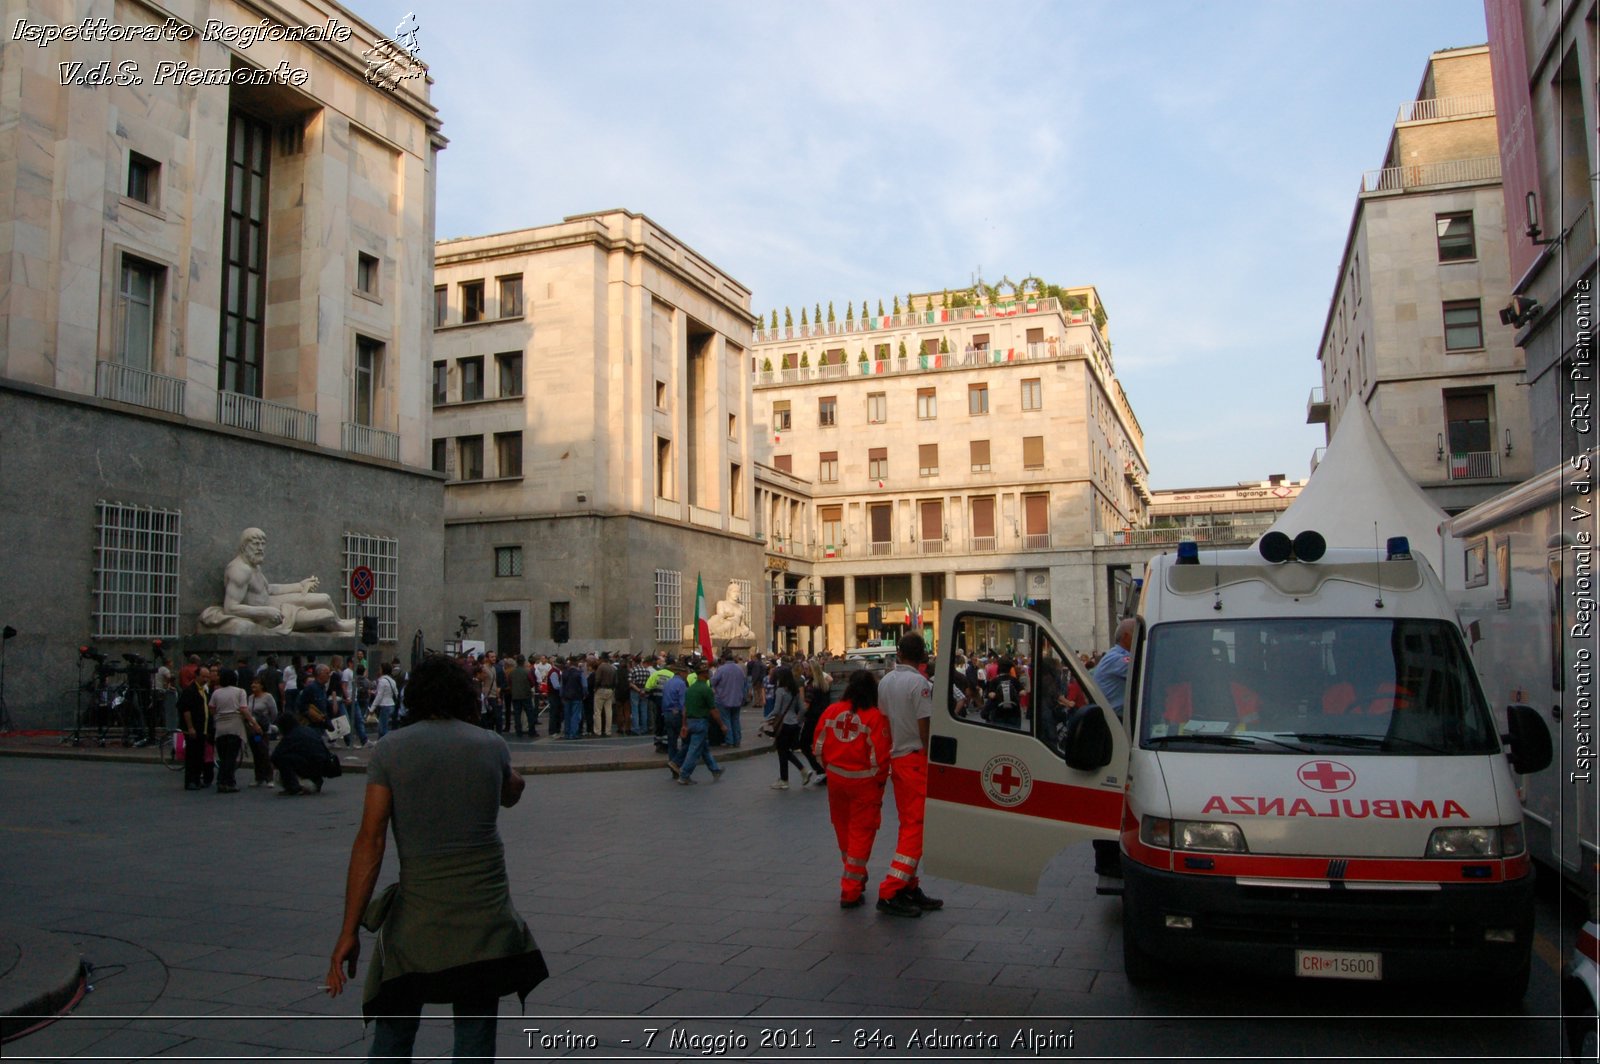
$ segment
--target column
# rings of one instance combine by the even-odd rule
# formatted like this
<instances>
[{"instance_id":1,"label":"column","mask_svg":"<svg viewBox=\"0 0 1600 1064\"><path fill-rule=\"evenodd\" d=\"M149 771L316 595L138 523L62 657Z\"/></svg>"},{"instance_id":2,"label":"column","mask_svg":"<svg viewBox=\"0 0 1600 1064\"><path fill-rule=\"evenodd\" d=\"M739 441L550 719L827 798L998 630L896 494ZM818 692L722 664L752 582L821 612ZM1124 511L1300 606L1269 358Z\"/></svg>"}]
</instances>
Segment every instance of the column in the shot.
<instances>
[{"instance_id":1,"label":"column","mask_svg":"<svg viewBox=\"0 0 1600 1064\"><path fill-rule=\"evenodd\" d=\"M856 615L855 576L846 574L843 578L844 594L844 624L843 645L838 649L842 651L850 649L855 645L856 629L855 613Z\"/></svg>"}]
</instances>

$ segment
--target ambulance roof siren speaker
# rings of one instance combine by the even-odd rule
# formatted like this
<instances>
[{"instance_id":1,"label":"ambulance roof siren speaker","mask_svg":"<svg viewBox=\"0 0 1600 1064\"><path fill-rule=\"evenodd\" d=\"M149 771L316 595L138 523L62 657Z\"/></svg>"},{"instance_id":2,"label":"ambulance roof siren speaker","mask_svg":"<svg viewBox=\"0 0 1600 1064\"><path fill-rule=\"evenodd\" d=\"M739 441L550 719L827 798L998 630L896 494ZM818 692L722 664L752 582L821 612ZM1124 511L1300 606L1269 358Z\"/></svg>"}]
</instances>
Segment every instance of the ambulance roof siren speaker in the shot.
<instances>
[{"instance_id":1,"label":"ambulance roof siren speaker","mask_svg":"<svg viewBox=\"0 0 1600 1064\"><path fill-rule=\"evenodd\" d=\"M1278 531L1270 531L1263 536L1258 546L1258 551L1265 560L1273 564L1280 564L1290 559L1294 552L1294 543L1285 533Z\"/></svg>"},{"instance_id":2,"label":"ambulance roof siren speaker","mask_svg":"<svg viewBox=\"0 0 1600 1064\"><path fill-rule=\"evenodd\" d=\"M1313 530L1305 530L1295 537L1292 544L1295 560L1308 563L1319 561L1324 555L1326 550L1326 543L1324 537L1319 533Z\"/></svg>"}]
</instances>

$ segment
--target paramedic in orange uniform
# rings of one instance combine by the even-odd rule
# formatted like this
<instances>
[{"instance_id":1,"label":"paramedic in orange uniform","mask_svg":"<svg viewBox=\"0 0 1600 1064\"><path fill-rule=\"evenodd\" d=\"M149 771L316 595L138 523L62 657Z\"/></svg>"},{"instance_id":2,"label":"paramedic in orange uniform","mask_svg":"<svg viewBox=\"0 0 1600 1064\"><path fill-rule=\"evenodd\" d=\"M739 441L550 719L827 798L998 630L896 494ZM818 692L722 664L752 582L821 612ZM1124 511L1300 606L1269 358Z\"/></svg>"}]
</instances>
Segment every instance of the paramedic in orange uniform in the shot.
<instances>
[{"instance_id":1,"label":"paramedic in orange uniform","mask_svg":"<svg viewBox=\"0 0 1600 1064\"><path fill-rule=\"evenodd\" d=\"M830 814L840 849L843 866L840 908L854 908L863 904L867 875L867 864L881 819L881 809L889 768L890 726L877 707L877 681L868 671L861 670L851 674L842 700L827 707L815 727L814 752L825 766Z\"/></svg>"},{"instance_id":2,"label":"paramedic in orange uniform","mask_svg":"<svg viewBox=\"0 0 1600 1064\"><path fill-rule=\"evenodd\" d=\"M919 668L927 661L926 643L921 635L914 633L901 637L897 647L898 665L878 683L878 705L890 724L892 741L890 771L899 824L896 848L887 877L879 885L878 911L911 918L942 907L943 901L927 896L920 887L917 870L923 851L923 832L927 787L927 756L933 688Z\"/></svg>"}]
</instances>

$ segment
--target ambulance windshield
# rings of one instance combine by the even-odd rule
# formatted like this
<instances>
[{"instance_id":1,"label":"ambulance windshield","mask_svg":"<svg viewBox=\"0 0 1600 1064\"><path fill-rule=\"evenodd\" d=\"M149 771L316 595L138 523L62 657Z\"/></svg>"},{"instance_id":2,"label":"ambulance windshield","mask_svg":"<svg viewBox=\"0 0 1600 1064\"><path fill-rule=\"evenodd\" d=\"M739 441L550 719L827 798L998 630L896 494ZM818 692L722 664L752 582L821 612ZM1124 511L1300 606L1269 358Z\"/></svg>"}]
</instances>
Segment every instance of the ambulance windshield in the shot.
<instances>
[{"instance_id":1,"label":"ambulance windshield","mask_svg":"<svg viewBox=\"0 0 1600 1064\"><path fill-rule=\"evenodd\" d=\"M1141 746L1181 750L1189 747L1227 753L1287 753L1310 750L1388 755L1489 754L1499 749L1489 712L1457 631L1447 621L1416 619L1386 620L1323 618L1220 620L1154 625L1146 638L1139 728ZM1255 736L1267 741L1220 745L1202 736Z\"/></svg>"}]
</instances>

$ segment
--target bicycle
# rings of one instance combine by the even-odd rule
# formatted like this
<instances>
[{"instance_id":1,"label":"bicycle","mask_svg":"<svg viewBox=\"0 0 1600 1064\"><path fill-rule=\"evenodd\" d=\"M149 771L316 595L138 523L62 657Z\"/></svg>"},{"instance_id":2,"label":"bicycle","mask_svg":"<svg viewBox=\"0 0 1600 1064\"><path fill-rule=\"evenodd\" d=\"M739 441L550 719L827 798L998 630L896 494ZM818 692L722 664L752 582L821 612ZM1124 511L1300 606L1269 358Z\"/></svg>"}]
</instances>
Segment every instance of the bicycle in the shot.
<instances>
[{"instance_id":1,"label":"bicycle","mask_svg":"<svg viewBox=\"0 0 1600 1064\"><path fill-rule=\"evenodd\" d=\"M175 736L180 733L169 729L159 743L159 755L160 763L167 769L171 771L181 771L184 767L184 759L176 754Z\"/></svg>"}]
</instances>

